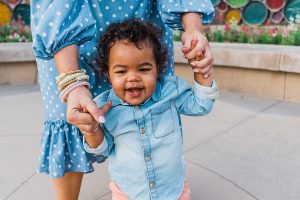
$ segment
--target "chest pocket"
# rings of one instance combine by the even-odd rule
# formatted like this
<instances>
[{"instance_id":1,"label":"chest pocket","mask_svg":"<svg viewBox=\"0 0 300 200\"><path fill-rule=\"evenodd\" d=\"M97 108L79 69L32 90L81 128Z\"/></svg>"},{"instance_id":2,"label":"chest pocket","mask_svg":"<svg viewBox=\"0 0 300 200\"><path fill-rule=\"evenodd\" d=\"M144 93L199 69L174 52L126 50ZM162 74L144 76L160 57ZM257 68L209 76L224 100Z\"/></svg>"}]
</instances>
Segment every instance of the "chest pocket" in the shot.
<instances>
[{"instance_id":1,"label":"chest pocket","mask_svg":"<svg viewBox=\"0 0 300 200\"><path fill-rule=\"evenodd\" d=\"M172 133L175 129L174 117L172 111L170 102L163 104L158 107L151 109L151 118L153 131L154 135L156 138L160 138L168 135Z\"/></svg>"},{"instance_id":2,"label":"chest pocket","mask_svg":"<svg viewBox=\"0 0 300 200\"><path fill-rule=\"evenodd\" d=\"M105 127L111 135L115 138L122 135L129 134L136 134L138 131L137 127L133 120L134 119L133 114L129 106L125 107L120 106L118 107L113 107L106 115L106 121L107 121L104 125Z\"/></svg>"}]
</instances>

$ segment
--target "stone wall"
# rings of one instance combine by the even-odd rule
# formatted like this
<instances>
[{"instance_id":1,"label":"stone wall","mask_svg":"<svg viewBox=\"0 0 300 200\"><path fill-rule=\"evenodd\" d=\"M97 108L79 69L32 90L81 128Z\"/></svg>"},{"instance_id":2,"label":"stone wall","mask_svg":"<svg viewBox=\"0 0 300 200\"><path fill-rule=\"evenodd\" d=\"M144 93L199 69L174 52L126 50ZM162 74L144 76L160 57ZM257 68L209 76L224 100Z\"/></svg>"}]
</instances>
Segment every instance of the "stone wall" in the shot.
<instances>
[{"instance_id":1,"label":"stone wall","mask_svg":"<svg viewBox=\"0 0 300 200\"><path fill-rule=\"evenodd\" d=\"M33 84L37 82L37 69L34 55L31 49L31 43L0 43L0 85L14 85Z\"/></svg>"},{"instance_id":2,"label":"stone wall","mask_svg":"<svg viewBox=\"0 0 300 200\"><path fill-rule=\"evenodd\" d=\"M300 55L299 57L300 47L286 46L242 44L220 43L211 43L211 47L214 59L215 70L214 71L214 75L221 90L235 91L273 98L286 101L300 102ZM192 73L184 58L182 58L181 47L181 43L175 43L175 57L176 63L175 73L184 77L192 83L193 78Z\"/></svg>"},{"instance_id":3,"label":"stone wall","mask_svg":"<svg viewBox=\"0 0 300 200\"><path fill-rule=\"evenodd\" d=\"M273 98L286 101L300 102L300 56L299 58L300 47L286 46L242 44L211 43L211 47L214 58L214 63L215 67L214 74L220 89L224 90L241 92ZM31 49L31 43L0 43L0 85L10 85L31 84L37 83L37 69L34 56ZM193 74L190 67L182 56L180 43L175 42L175 63L176 61L175 73L180 76L191 82L193 81Z\"/></svg>"}]
</instances>

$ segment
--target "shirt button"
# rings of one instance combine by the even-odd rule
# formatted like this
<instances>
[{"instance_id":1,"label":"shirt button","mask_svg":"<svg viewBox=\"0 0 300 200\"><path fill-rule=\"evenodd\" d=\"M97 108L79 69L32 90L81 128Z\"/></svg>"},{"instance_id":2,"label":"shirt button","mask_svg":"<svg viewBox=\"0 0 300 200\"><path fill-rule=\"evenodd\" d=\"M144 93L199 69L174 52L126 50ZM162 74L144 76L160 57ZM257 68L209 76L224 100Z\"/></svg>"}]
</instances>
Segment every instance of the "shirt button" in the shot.
<instances>
[{"instance_id":1,"label":"shirt button","mask_svg":"<svg viewBox=\"0 0 300 200\"><path fill-rule=\"evenodd\" d=\"M141 134L144 134L145 132L145 128L141 128L140 131Z\"/></svg>"},{"instance_id":2,"label":"shirt button","mask_svg":"<svg viewBox=\"0 0 300 200\"><path fill-rule=\"evenodd\" d=\"M150 156L146 156L145 159L146 161L150 161L151 159L151 157Z\"/></svg>"},{"instance_id":3,"label":"shirt button","mask_svg":"<svg viewBox=\"0 0 300 200\"><path fill-rule=\"evenodd\" d=\"M135 106L136 110L137 109L141 108L139 106Z\"/></svg>"},{"instance_id":4,"label":"shirt button","mask_svg":"<svg viewBox=\"0 0 300 200\"><path fill-rule=\"evenodd\" d=\"M154 189L155 187L155 186L154 182L150 182L149 187L151 188L149 189Z\"/></svg>"}]
</instances>

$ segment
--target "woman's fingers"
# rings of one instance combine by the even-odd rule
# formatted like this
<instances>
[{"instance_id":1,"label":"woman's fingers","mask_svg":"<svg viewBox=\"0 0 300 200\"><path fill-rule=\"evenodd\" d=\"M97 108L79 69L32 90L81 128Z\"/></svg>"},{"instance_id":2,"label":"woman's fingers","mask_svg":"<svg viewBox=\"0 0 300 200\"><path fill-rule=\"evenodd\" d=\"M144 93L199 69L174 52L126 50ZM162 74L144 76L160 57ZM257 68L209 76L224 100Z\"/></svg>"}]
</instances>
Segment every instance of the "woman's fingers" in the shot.
<instances>
[{"instance_id":1,"label":"woman's fingers","mask_svg":"<svg viewBox=\"0 0 300 200\"><path fill-rule=\"evenodd\" d=\"M193 68L193 72L201 74L205 74L209 72L211 68L210 66L207 66L203 68Z\"/></svg>"},{"instance_id":2,"label":"woman's fingers","mask_svg":"<svg viewBox=\"0 0 300 200\"><path fill-rule=\"evenodd\" d=\"M83 133L84 134L91 135L97 132L99 128L99 126L98 121L95 121L94 117L89 113L87 108L85 108L84 107L83 112L87 112L88 113L81 113L82 118L83 116L83 114L85 114L89 115L89 119L85 118L85 120L90 120L88 121L84 121L87 123L83 123L84 120L81 121L83 122L77 123L77 126ZM111 100L110 102L109 100L103 107L99 109L99 110L101 114L99 118L103 117L103 119L99 119L100 124L101 123L105 123L105 119L104 116L107 111L111 108L112 104Z\"/></svg>"},{"instance_id":3,"label":"woman's fingers","mask_svg":"<svg viewBox=\"0 0 300 200\"><path fill-rule=\"evenodd\" d=\"M195 31L185 31L182 35L182 45L183 43L182 51L186 59L195 59L198 52L203 53L208 45L208 42L205 36L198 30L193 30Z\"/></svg>"},{"instance_id":4,"label":"woman's fingers","mask_svg":"<svg viewBox=\"0 0 300 200\"><path fill-rule=\"evenodd\" d=\"M85 112L87 112L92 115L95 120L100 123L105 123L105 114L110 108L112 104L111 100L110 102L109 100L103 107L99 109L94 101L89 101L86 105L83 110Z\"/></svg>"},{"instance_id":5,"label":"woman's fingers","mask_svg":"<svg viewBox=\"0 0 300 200\"><path fill-rule=\"evenodd\" d=\"M182 42L183 48L182 46L182 51L184 55L190 52L192 48L191 45L192 37L192 33L188 32L184 32L182 35Z\"/></svg>"},{"instance_id":6,"label":"woman's fingers","mask_svg":"<svg viewBox=\"0 0 300 200\"><path fill-rule=\"evenodd\" d=\"M99 123L104 123L106 122L105 118L105 114L110 108L112 104L112 103L113 102L109 101L101 108L100 109L101 115L99 117L99 121L98 119Z\"/></svg>"},{"instance_id":7,"label":"woman's fingers","mask_svg":"<svg viewBox=\"0 0 300 200\"><path fill-rule=\"evenodd\" d=\"M195 30L197 31L188 32L184 32L182 36L182 40L183 44L182 52L184 53L184 56L189 62L193 68L194 73L202 73L204 78L208 78L211 74L213 66L213 59L212 55L207 38L199 31ZM187 51L187 47L189 47L191 51Z\"/></svg>"},{"instance_id":8,"label":"woman's fingers","mask_svg":"<svg viewBox=\"0 0 300 200\"><path fill-rule=\"evenodd\" d=\"M78 109L75 108L67 112L67 120L70 124L78 126L76 125L79 124L89 124L96 120L93 117L90 113L85 113L80 111L82 110Z\"/></svg>"},{"instance_id":9,"label":"woman's fingers","mask_svg":"<svg viewBox=\"0 0 300 200\"><path fill-rule=\"evenodd\" d=\"M205 78L205 79L211 76L213 68L213 59L207 58L205 58L199 61L191 61L190 63L193 69L193 72L196 73L203 74L203 78Z\"/></svg>"},{"instance_id":10,"label":"woman's fingers","mask_svg":"<svg viewBox=\"0 0 300 200\"><path fill-rule=\"evenodd\" d=\"M76 107L71 109L68 109L67 114L68 122L74 125L78 126L78 124L91 124L95 121L97 122L104 123L105 121L104 115L110 108L112 104L110 100L109 102L99 109L96 105L95 102L88 104L89 105L81 109ZM94 112L95 115L95 113L99 116L97 120L95 118L90 112ZM99 120L102 116L104 119ZM97 110L92 110L95 109ZM94 106L95 104L95 108Z\"/></svg>"},{"instance_id":11,"label":"woman's fingers","mask_svg":"<svg viewBox=\"0 0 300 200\"><path fill-rule=\"evenodd\" d=\"M111 100L110 102L109 100L108 103L106 103L103 107L99 109L94 101L92 101L88 103L85 108L86 108L86 109L95 119L97 121L100 123L105 123L105 117L104 117L106 112L109 110L112 104Z\"/></svg>"},{"instance_id":12,"label":"woman's fingers","mask_svg":"<svg viewBox=\"0 0 300 200\"><path fill-rule=\"evenodd\" d=\"M189 60L194 59L198 56L201 55L203 55L204 51L203 47L200 45L196 45L195 48L194 48L188 53L184 55L185 58Z\"/></svg>"},{"instance_id":13,"label":"woman's fingers","mask_svg":"<svg viewBox=\"0 0 300 200\"><path fill-rule=\"evenodd\" d=\"M100 123L104 123L102 119L103 119L103 117L104 113L98 108L96 104L92 99L87 99L89 100L85 100L87 101L83 103L83 107L85 107L88 112L94 117L94 119Z\"/></svg>"},{"instance_id":14,"label":"woman's fingers","mask_svg":"<svg viewBox=\"0 0 300 200\"><path fill-rule=\"evenodd\" d=\"M92 123L90 122L94 120L100 123L104 123L105 121L104 114L108 111L111 106L111 102L108 102L103 108L99 109L94 101L93 102L92 96L89 90L85 87L81 87L74 90L69 94L67 104L67 118L68 122L74 125L82 123L83 124Z\"/></svg>"},{"instance_id":15,"label":"woman's fingers","mask_svg":"<svg viewBox=\"0 0 300 200\"><path fill-rule=\"evenodd\" d=\"M189 61L191 66L192 66L193 69L197 68L198 69L204 70L204 68L206 68L210 69L212 66L213 62L213 58L211 57L204 57L203 59L199 61L191 60ZM207 69L206 70L207 72Z\"/></svg>"}]
</instances>

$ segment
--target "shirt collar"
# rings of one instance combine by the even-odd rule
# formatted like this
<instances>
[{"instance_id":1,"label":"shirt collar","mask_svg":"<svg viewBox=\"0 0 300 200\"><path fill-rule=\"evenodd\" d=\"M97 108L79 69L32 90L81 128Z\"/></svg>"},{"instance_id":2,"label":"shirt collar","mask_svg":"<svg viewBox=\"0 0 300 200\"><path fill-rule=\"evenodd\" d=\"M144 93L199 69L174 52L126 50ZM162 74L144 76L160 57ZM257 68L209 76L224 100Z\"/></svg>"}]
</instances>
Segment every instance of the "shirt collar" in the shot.
<instances>
[{"instance_id":1,"label":"shirt collar","mask_svg":"<svg viewBox=\"0 0 300 200\"><path fill-rule=\"evenodd\" d=\"M123 105L131 105L125 102L117 96L113 89L111 89L109 94L108 99L112 101L112 106ZM146 102L150 100L151 99L155 102L160 101L162 97L161 92L161 84L158 80L156 83L156 87L150 99L146 100Z\"/></svg>"}]
</instances>

